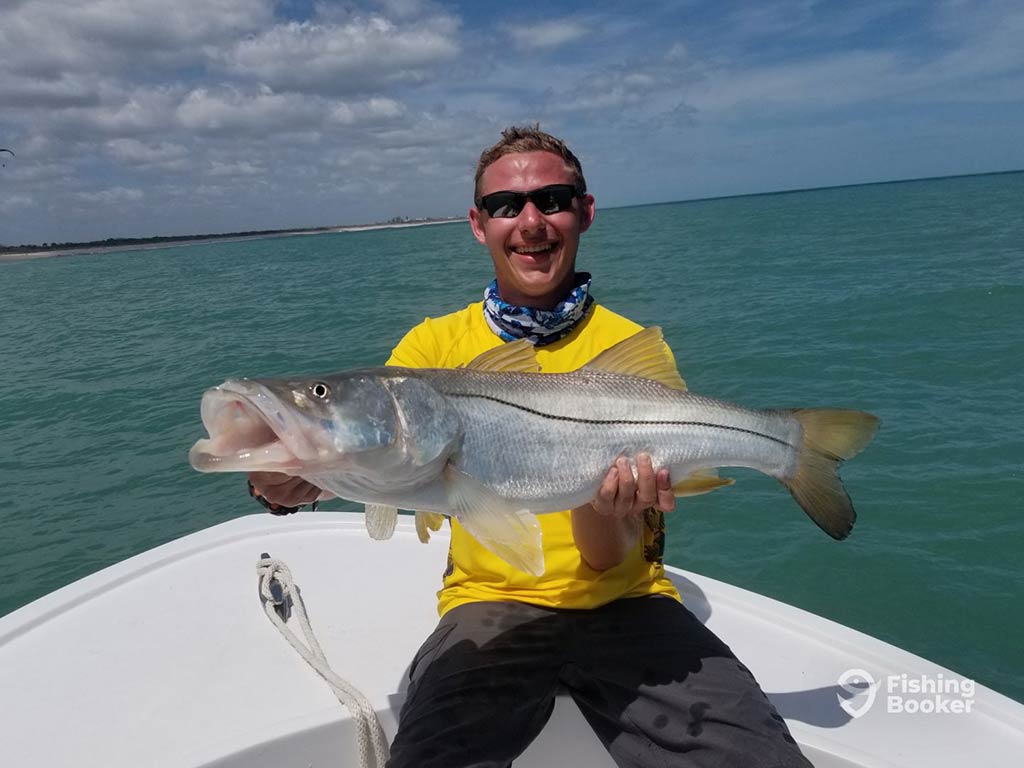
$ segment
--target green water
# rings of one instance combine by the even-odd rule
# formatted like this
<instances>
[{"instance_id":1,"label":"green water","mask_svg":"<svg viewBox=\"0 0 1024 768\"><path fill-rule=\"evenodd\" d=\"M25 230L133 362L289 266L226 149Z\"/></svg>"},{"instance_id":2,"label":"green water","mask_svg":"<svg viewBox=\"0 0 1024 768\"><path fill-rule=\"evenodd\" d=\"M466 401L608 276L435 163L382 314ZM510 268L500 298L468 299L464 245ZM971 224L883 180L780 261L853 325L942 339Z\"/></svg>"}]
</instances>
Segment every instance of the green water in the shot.
<instances>
[{"instance_id":1,"label":"green water","mask_svg":"<svg viewBox=\"0 0 1024 768\"><path fill-rule=\"evenodd\" d=\"M692 390L754 406L850 406L877 412L884 424L873 445L843 469L860 516L852 538L838 544L824 536L772 479L741 470L737 486L683 503L669 521L668 561L808 609L901 646L1024 701L1021 550L1024 546L1024 417L1020 408L1024 351L1024 174L1017 173L600 211L594 227L583 237L580 266L593 272L597 299L644 324L662 324ZM134 553L259 508L246 496L242 476L200 475L187 466L187 449L202 433L197 407L202 390L230 376L321 372L382 362L404 331L428 314L443 314L478 299L491 274L489 258L462 223L429 227L285 238L0 264L0 561L4 577L0 615Z\"/></svg>"}]
</instances>

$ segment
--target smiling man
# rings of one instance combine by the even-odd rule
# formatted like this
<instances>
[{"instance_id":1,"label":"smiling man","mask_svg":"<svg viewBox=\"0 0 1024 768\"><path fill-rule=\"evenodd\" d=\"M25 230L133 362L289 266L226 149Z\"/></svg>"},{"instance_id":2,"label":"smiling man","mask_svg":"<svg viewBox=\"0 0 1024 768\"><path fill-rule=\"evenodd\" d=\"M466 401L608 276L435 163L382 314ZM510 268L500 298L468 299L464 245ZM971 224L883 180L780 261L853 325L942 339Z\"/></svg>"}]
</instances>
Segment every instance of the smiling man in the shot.
<instances>
[{"instance_id":1,"label":"smiling man","mask_svg":"<svg viewBox=\"0 0 1024 768\"><path fill-rule=\"evenodd\" d=\"M622 457L610 468L595 499L579 508L540 516L546 572L539 577L519 571L484 548L453 518L448 563L439 597L440 622L411 663L408 693L392 748L391 768L509 767L543 728L559 691L569 693L619 766L808 766L785 725L744 665L685 608L663 568L664 514L675 506L668 470L654 471L649 456L639 455L635 467ZM527 338L534 344L542 372L572 372L641 327L593 301L590 274L575 271L580 237L591 226L596 211L578 160L561 140L534 128L510 128L480 157L470 221L475 238L489 249L496 275L481 300L447 316L425 320L401 339L388 362L394 366L442 368L459 366L510 340ZM293 504L313 501L320 491L300 479L255 473L250 479L270 502Z\"/></svg>"}]
</instances>

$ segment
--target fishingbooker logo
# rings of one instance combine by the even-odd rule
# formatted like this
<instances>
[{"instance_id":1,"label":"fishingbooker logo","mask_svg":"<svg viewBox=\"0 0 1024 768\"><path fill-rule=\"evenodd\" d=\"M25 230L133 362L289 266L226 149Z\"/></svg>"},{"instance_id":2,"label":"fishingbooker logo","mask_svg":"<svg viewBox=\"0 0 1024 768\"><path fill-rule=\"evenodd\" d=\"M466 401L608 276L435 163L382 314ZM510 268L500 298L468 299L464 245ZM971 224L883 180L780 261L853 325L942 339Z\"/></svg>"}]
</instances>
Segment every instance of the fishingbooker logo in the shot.
<instances>
[{"instance_id":1,"label":"fishingbooker logo","mask_svg":"<svg viewBox=\"0 0 1024 768\"><path fill-rule=\"evenodd\" d=\"M837 692L837 698L842 709L855 719L861 717L871 709L880 691L885 698L886 712L890 714L956 714L971 713L974 704L975 682L971 679L945 676L941 673L934 676L928 675L890 674L878 683L868 671L861 669L850 669L841 674L837 682L846 695Z\"/></svg>"}]
</instances>

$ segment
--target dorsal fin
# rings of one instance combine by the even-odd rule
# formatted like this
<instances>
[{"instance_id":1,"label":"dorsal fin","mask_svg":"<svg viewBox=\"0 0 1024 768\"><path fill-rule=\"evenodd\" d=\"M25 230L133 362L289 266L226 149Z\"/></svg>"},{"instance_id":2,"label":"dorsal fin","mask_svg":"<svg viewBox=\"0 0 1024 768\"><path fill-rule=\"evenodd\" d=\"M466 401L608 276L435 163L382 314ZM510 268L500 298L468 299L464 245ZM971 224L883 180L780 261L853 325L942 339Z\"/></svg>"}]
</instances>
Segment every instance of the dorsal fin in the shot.
<instances>
[{"instance_id":1,"label":"dorsal fin","mask_svg":"<svg viewBox=\"0 0 1024 768\"><path fill-rule=\"evenodd\" d=\"M536 373L540 372L540 366L537 360L534 346L527 339L519 339L483 352L465 366L468 369L480 371Z\"/></svg>"},{"instance_id":2,"label":"dorsal fin","mask_svg":"<svg viewBox=\"0 0 1024 768\"><path fill-rule=\"evenodd\" d=\"M686 385L679 373L669 350L663 339L661 328L656 325L640 331L606 350L586 364L585 368L640 377L656 381L669 388L686 391Z\"/></svg>"}]
</instances>

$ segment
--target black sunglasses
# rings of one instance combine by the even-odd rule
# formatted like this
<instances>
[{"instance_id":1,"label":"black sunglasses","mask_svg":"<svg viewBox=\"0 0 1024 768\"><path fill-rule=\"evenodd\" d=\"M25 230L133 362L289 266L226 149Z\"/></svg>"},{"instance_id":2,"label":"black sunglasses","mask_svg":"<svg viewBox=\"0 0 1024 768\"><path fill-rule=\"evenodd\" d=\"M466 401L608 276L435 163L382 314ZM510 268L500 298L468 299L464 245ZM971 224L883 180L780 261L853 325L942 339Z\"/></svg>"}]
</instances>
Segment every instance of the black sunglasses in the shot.
<instances>
[{"instance_id":1,"label":"black sunglasses","mask_svg":"<svg viewBox=\"0 0 1024 768\"><path fill-rule=\"evenodd\" d=\"M574 184L554 184L526 192L500 191L483 196L477 202L477 209L485 209L492 218L514 218L519 215L528 200L534 204L541 213L547 215L565 211L571 208L573 199L582 195Z\"/></svg>"}]
</instances>

